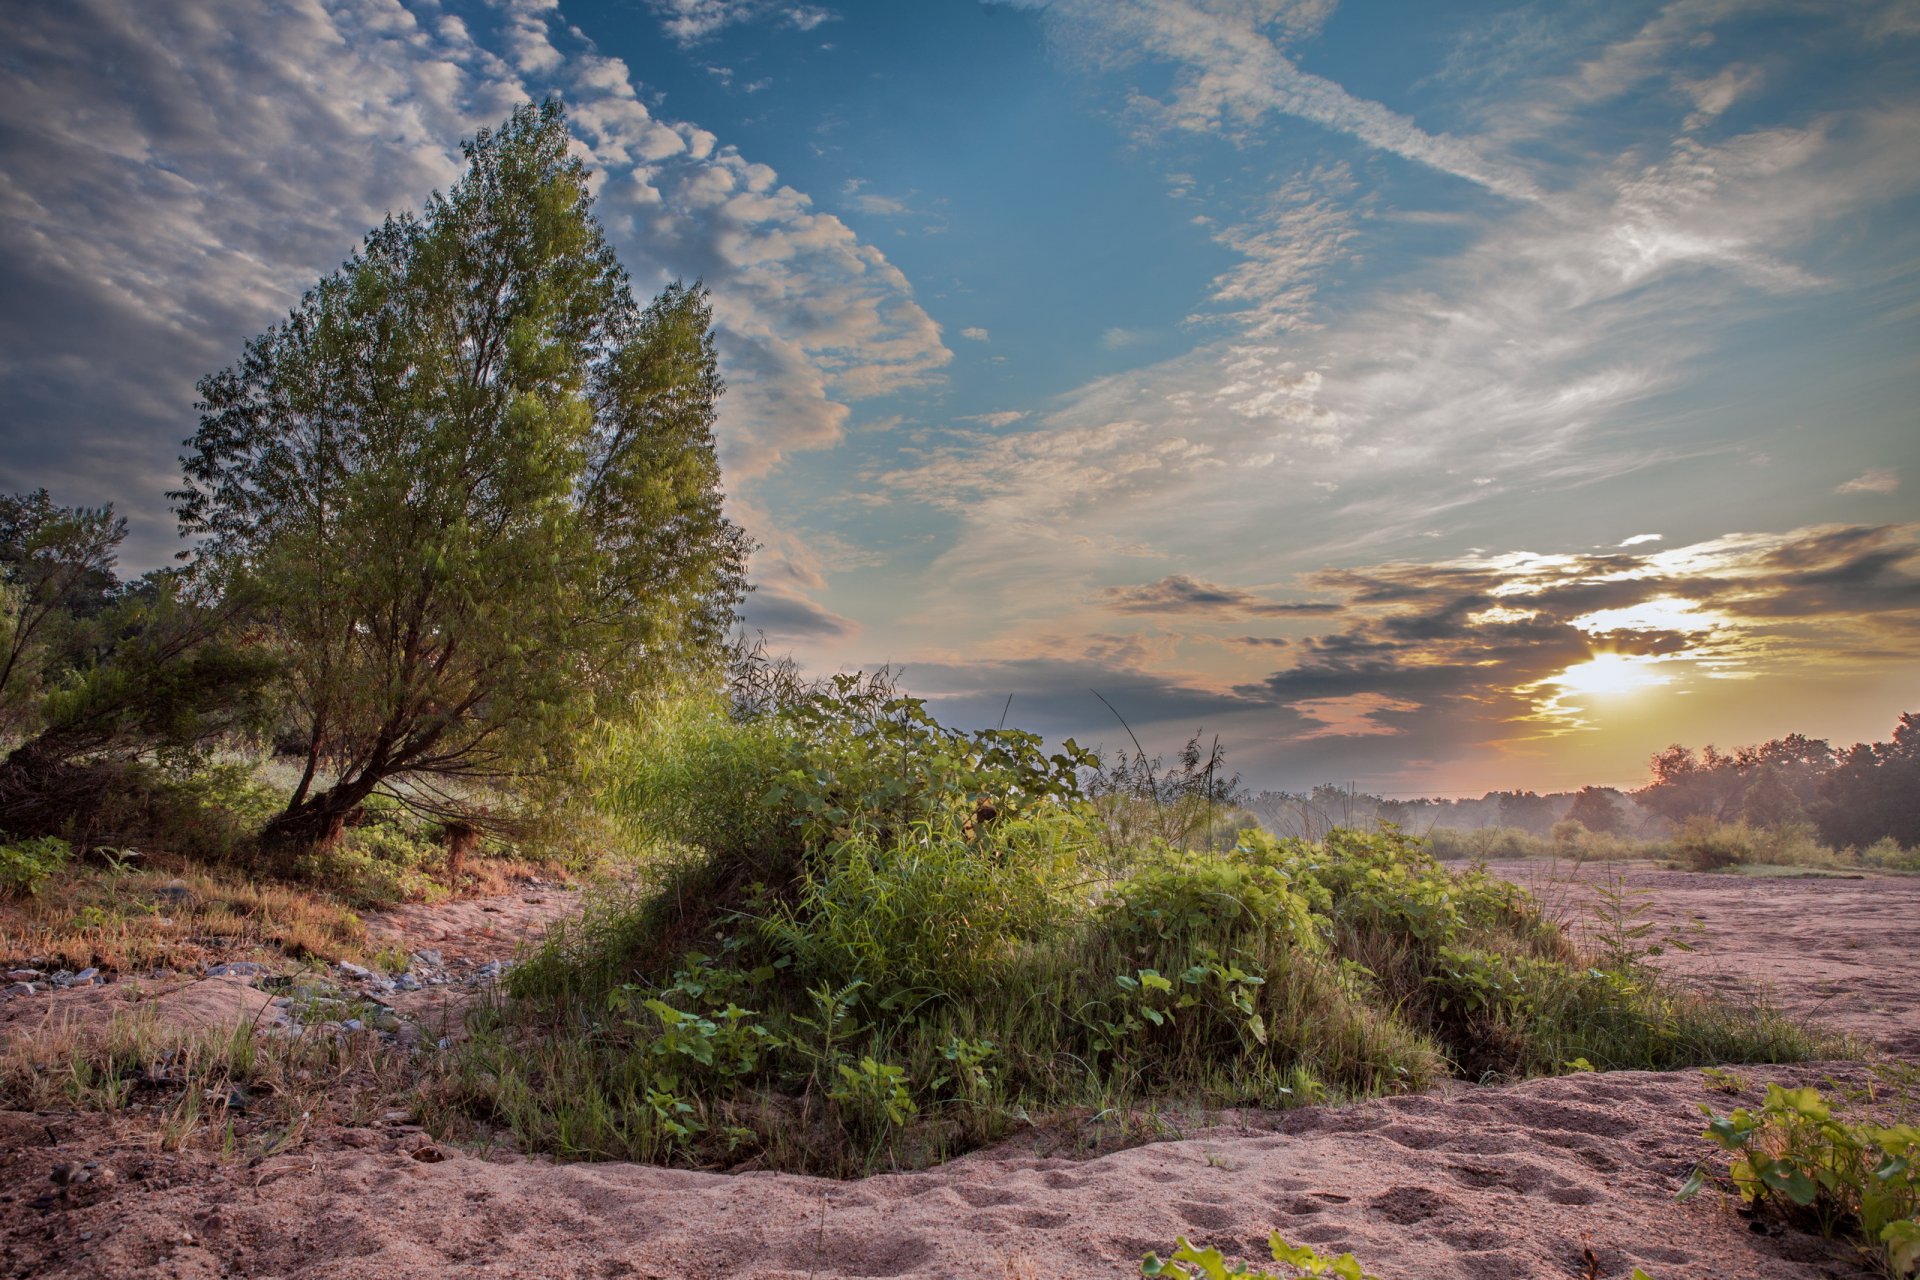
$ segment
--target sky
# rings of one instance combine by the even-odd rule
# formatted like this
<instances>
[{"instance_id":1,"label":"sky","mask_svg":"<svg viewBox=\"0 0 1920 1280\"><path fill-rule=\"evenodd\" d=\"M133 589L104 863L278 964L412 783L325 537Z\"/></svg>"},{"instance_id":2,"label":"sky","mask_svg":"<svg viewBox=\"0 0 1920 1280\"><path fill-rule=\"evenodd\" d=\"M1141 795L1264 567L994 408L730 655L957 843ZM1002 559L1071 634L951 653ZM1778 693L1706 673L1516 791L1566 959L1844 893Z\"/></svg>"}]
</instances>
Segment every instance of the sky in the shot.
<instances>
[{"instance_id":1,"label":"sky","mask_svg":"<svg viewBox=\"0 0 1920 1280\"><path fill-rule=\"evenodd\" d=\"M944 719L1124 746L1111 703L1153 751L1216 734L1247 785L1299 789L1330 781L1397 796L1639 783L1649 754L1672 741L1728 747L1798 731L1844 743L1885 737L1920 688L1920 0L1702 0L1455 4L1266 0L15 0L0 9L0 488L115 506L130 518L129 569L163 564L179 546L168 502L200 377L226 366L389 211L416 208L459 175L459 142L529 98L562 97L608 233L642 294L697 277L712 290L726 392L717 432L732 514L758 539L746 623L817 673L892 663Z\"/></svg>"}]
</instances>

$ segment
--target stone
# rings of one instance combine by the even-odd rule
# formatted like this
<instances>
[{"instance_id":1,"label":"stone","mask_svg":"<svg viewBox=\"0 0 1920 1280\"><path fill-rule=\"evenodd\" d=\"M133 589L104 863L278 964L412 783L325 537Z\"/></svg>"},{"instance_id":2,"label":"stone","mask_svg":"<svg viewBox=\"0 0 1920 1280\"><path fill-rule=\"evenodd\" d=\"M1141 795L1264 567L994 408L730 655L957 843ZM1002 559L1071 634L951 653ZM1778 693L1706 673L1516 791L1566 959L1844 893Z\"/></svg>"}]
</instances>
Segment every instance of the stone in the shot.
<instances>
[{"instance_id":1,"label":"stone","mask_svg":"<svg viewBox=\"0 0 1920 1280\"><path fill-rule=\"evenodd\" d=\"M41 970L35 969L15 969L7 972L5 976L10 982L30 982L38 980L45 976Z\"/></svg>"},{"instance_id":2,"label":"stone","mask_svg":"<svg viewBox=\"0 0 1920 1280\"><path fill-rule=\"evenodd\" d=\"M439 950L423 950L413 954L411 959L415 967L429 967L438 968L444 965L442 954Z\"/></svg>"},{"instance_id":3,"label":"stone","mask_svg":"<svg viewBox=\"0 0 1920 1280\"><path fill-rule=\"evenodd\" d=\"M410 992L422 989L423 983L410 973L402 973L395 978L393 984L396 990Z\"/></svg>"},{"instance_id":4,"label":"stone","mask_svg":"<svg viewBox=\"0 0 1920 1280\"><path fill-rule=\"evenodd\" d=\"M268 975L267 967L259 962L245 961L217 964L209 968L206 973L207 977L258 977Z\"/></svg>"},{"instance_id":5,"label":"stone","mask_svg":"<svg viewBox=\"0 0 1920 1280\"><path fill-rule=\"evenodd\" d=\"M8 997L31 996L36 993L36 987L30 982L16 982L6 988L0 994Z\"/></svg>"},{"instance_id":6,"label":"stone","mask_svg":"<svg viewBox=\"0 0 1920 1280\"><path fill-rule=\"evenodd\" d=\"M358 1032L366 1029L363 1021L357 1018L349 1018L342 1021L340 1025L343 1032Z\"/></svg>"},{"instance_id":7,"label":"stone","mask_svg":"<svg viewBox=\"0 0 1920 1280\"><path fill-rule=\"evenodd\" d=\"M357 979L367 979L373 977L372 971L362 966L348 962L339 962L337 966L341 973L350 978Z\"/></svg>"}]
</instances>

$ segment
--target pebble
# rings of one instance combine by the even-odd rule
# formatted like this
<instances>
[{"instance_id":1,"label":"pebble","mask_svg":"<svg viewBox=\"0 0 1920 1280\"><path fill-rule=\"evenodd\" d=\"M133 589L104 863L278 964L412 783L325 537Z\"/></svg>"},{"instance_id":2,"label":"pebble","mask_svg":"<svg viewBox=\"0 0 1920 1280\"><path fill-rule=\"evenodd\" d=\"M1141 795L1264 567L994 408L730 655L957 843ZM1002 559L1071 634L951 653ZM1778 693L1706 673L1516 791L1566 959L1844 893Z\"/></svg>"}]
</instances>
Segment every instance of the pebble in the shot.
<instances>
[{"instance_id":1,"label":"pebble","mask_svg":"<svg viewBox=\"0 0 1920 1280\"><path fill-rule=\"evenodd\" d=\"M55 974L51 980L53 986L64 989L69 988L91 986L99 977L99 970L93 967L89 967L76 973L64 971Z\"/></svg>"},{"instance_id":2,"label":"pebble","mask_svg":"<svg viewBox=\"0 0 1920 1280\"><path fill-rule=\"evenodd\" d=\"M445 963L439 950L423 950L414 954L411 958L414 967L426 967L439 968Z\"/></svg>"},{"instance_id":3,"label":"pebble","mask_svg":"<svg viewBox=\"0 0 1920 1280\"><path fill-rule=\"evenodd\" d=\"M45 976L43 972L37 969L26 968L7 971L5 977L12 982L31 982L41 979Z\"/></svg>"},{"instance_id":4,"label":"pebble","mask_svg":"<svg viewBox=\"0 0 1920 1280\"><path fill-rule=\"evenodd\" d=\"M36 993L36 988L31 982L16 982L1 991L0 995L11 997L24 996L30 996Z\"/></svg>"},{"instance_id":5,"label":"pebble","mask_svg":"<svg viewBox=\"0 0 1920 1280\"><path fill-rule=\"evenodd\" d=\"M365 1024L360 1019L354 1018L350 1018L342 1021L340 1025L342 1030L346 1032L357 1032L365 1030Z\"/></svg>"},{"instance_id":6,"label":"pebble","mask_svg":"<svg viewBox=\"0 0 1920 1280\"><path fill-rule=\"evenodd\" d=\"M206 977L256 977L268 974L268 968L261 963L249 961L240 961L213 965L207 970Z\"/></svg>"},{"instance_id":7,"label":"pebble","mask_svg":"<svg viewBox=\"0 0 1920 1280\"><path fill-rule=\"evenodd\" d=\"M373 977L372 971L362 966L348 962L339 962L337 967L345 976L355 979L365 979Z\"/></svg>"},{"instance_id":8,"label":"pebble","mask_svg":"<svg viewBox=\"0 0 1920 1280\"><path fill-rule=\"evenodd\" d=\"M424 985L421 980L410 973L402 973L395 978L392 985L396 990L409 992L420 990Z\"/></svg>"}]
</instances>

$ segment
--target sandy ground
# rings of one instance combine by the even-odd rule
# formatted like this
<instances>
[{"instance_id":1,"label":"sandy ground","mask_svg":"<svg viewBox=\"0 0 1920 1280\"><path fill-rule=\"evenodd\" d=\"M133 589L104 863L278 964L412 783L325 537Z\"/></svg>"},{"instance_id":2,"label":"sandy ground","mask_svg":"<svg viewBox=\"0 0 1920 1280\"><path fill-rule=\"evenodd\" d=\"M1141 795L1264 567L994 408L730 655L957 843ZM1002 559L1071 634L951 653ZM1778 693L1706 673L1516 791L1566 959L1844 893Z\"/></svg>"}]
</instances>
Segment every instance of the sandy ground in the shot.
<instances>
[{"instance_id":1,"label":"sandy ground","mask_svg":"<svg viewBox=\"0 0 1920 1280\"><path fill-rule=\"evenodd\" d=\"M1257 1257L1270 1229L1330 1251L1351 1249L1385 1280L1624 1278L1638 1264L1659 1280L1790 1280L1871 1275L1847 1247L1793 1232L1762 1231L1711 1195L1677 1205L1671 1195L1704 1153L1697 1104L1734 1105L1689 1072L1592 1075L1240 1118L1190 1136L1081 1161L1046 1156L1035 1141L1009 1143L929 1171L841 1183L776 1174L713 1175L629 1165L570 1165L438 1148L409 1125L330 1130L299 1151L250 1168L197 1155L160 1156L143 1137L95 1117L0 1114L0 1274L23 1276L289 1277L382 1280L392 1277L768 1277L1131 1276L1146 1249L1166 1250L1178 1233ZM1669 958L1701 981L1770 983L1783 1003L1890 1046L1912 1049L1920 976L1912 951L1920 883L1908 880L1763 881L1631 870L1628 885L1654 887L1660 918L1697 929L1698 951ZM55 1161L80 1159L116 1171L49 1213L27 1209ZM1745 1070L1752 1099L1763 1081L1858 1084L1867 1072L1859 1063ZM1565 906L1577 912L1586 890L1567 886ZM1501 868L1520 880L1540 867Z\"/></svg>"},{"instance_id":2,"label":"sandy ground","mask_svg":"<svg viewBox=\"0 0 1920 1280\"><path fill-rule=\"evenodd\" d=\"M1549 911L1576 930L1593 928L1594 885L1617 880L1632 902L1650 908L1640 919L1656 926L1644 941L1657 942L1675 935L1695 950L1670 949L1657 960L1662 968L1734 999L1761 994L1792 1015L1819 1022L1900 1055L1920 1057L1920 877L1875 876L1767 878L1660 870L1641 864L1515 862L1490 863L1490 870L1532 890Z\"/></svg>"}]
</instances>

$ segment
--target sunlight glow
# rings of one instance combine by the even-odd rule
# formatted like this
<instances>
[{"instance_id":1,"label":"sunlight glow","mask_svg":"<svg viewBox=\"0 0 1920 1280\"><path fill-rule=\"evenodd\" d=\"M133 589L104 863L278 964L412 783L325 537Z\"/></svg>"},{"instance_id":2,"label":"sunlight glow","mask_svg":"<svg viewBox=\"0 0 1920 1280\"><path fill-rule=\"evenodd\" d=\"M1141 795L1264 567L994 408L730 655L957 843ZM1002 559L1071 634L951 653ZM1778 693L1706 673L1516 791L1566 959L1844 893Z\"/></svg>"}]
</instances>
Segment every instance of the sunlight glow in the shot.
<instances>
[{"instance_id":1,"label":"sunlight glow","mask_svg":"<svg viewBox=\"0 0 1920 1280\"><path fill-rule=\"evenodd\" d=\"M1697 602L1677 596L1664 596L1626 607L1600 610L1572 619L1572 625L1591 634L1621 631L1670 631L1690 634L1713 630L1731 622L1725 614L1712 611L1702 612Z\"/></svg>"},{"instance_id":2,"label":"sunlight glow","mask_svg":"<svg viewBox=\"0 0 1920 1280\"><path fill-rule=\"evenodd\" d=\"M1672 683L1672 677L1657 670L1655 665L1662 660L1654 657L1603 652L1587 662L1572 666L1543 682L1567 693L1599 696L1628 694L1647 688Z\"/></svg>"}]
</instances>

